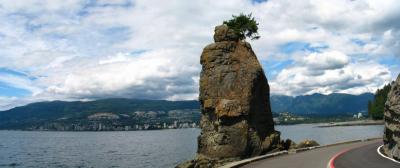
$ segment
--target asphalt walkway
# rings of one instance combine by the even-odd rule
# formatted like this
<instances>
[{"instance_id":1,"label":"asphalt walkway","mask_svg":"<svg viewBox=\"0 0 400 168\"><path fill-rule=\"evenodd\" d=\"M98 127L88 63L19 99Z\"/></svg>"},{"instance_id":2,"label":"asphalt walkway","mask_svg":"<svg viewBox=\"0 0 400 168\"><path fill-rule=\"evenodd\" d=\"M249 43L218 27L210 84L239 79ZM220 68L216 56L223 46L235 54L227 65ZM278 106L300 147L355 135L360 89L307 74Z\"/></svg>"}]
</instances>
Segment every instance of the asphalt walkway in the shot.
<instances>
[{"instance_id":1,"label":"asphalt walkway","mask_svg":"<svg viewBox=\"0 0 400 168\"><path fill-rule=\"evenodd\" d=\"M336 168L400 168L400 163L396 163L381 156L377 153L377 148L382 145L382 142L376 142L376 143L349 150L337 156L337 158L332 161L333 167Z\"/></svg>"},{"instance_id":2,"label":"asphalt walkway","mask_svg":"<svg viewBox=\"0 0 400 168\"><path fill-rule=\"evenodd\" d=\"M400 168L400 165L389 160L385 159L377 154L376 150L378 146L382 145L382 140L381 139L377 140L351 143L347 144L343 144L319 148L294 154L284 155L279 156L257 161L243 166L243 167L248 168L257 168L261 167L276 168L325 168L330 167L330 160L336 156L333 165L337 168L356 168L360 167L365 168L390 168L395 167ZM374 164L370 163L374 161Z\"/></svg>"}]
</instances>

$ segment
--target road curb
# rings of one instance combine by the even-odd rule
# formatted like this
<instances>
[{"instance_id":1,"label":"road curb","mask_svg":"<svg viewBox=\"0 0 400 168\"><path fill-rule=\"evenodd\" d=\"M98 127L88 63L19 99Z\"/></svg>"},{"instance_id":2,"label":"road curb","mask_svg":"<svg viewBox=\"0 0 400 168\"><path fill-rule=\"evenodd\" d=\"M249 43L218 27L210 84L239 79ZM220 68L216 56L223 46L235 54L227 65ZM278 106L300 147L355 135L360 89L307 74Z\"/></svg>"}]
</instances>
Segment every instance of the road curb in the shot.
<instances>
[{"instance_id":1,"label":"road curb","mask_svg":"<svg viewBox=\"0 0 400 168\"><path fill-rule=\"evenodd\" d=\"M237 168L250 163L265 159L283 155L294 154L300 152L308 151L311 150L321 148L329 147L338 145L354 143L359 142L376 140L381 139L383 138L369 138L367 139L362 139L349 141L339 142L337 143L320 146L309 147L292 150L287 151L287 150L277 152L263 155L245 159L243 160L228 163L220 167L221 168Z\"/></svg>"},{"instance_id":2,"label":"road curb","mask_svg":"<svg viewBox=\"0 0 400 168\"><path fill-rule=\"evenodd\" d=\"M330 159L328 163L327 168L335 168L334 163L335 160L341 155L355 148L350 148L352 149L346 149L336 154Z\"/></svg>"}]
</instances>

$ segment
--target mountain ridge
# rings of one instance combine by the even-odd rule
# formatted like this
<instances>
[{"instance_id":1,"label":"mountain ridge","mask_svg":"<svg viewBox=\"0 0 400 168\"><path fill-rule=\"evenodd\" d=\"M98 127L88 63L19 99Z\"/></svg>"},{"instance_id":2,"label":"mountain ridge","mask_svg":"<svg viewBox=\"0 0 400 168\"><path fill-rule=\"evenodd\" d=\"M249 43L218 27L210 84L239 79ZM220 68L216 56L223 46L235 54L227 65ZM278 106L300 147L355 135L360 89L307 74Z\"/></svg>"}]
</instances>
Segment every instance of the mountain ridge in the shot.
<instances>
[{"instance_id":1,"label":"mountain ridge","mask_svg":"<svg viewBox=\"0 0 400 168\"><path fill-rule=\"evenodd\" d=\"M48 101L36 102L21 106L16 107L6 110L0 111L0 113L14 111L18 109L23 109L32 106L51 104L58 104L60 103L68 105L76 105L77 103L84 104L92 104L97 105L103 103L116 103L110 106L125 105L120 103L133 103L131 102L138 103L155 103L157 104L152 104L151 108L156 108L151 110L152 111L159 109L165 109L160 107L159 107L162 102L167 103L173 103L164 108L169 109L173 109L174 106L179 109L182 109L182 107L189 109L196 109L200 107L200 105L197 100L185 100L175 101L163 100L141 99L117 98L108 98L104 99L101 99L89 101L64 101L60 100ZM342 93L322 94L317 93L309 95L290 96L282 95L271 95L272 112L273 111L277 113L286 112L290 112L298 114L308 114L304 112L299 112L299 110L294 110L292 107L294 103L301 103L301 101L310 101L310 99L321 99L325 100L334 98L334 96L343 96L343 98L353 97L354 98L365 98L360 100L362 103L365 102L365 106L362 111L357 110L351 112L367 112L367 106L368 100L372 100L374 94L370 93L364 93L356 95ZM143 104L142 107L138 107L139 109L146 110L146 107L143 107ZM176 107L180 104L184 106ZM185 102L190 103L185 105L184 104ZM161 104L162 105L168 105L166 104ZM149 104L144 104L146 106ZM126 111L125 109L121 111Z\"/></svg>"},{"instance_id":2,"label":"mountain ridge","mask_svg":"<svg viewBox=\"0 0 400 168\"><path fill-rule=\"evenodd\" d=\"M75 121L79 121L88 120L88 116L98 113L111 113L119 115L128 115L139 123L142 119L136 117L135 112L156 112L159 117L159 121L164 121L165 118L169 118L168 121L172 121L171 117L168 112L176 110L180 110L179 115L172 117L179 120L179 116L181 115L191 119L191 121L198 121L200 114L199 109L201 104L196 100L179 101L157 100L134 99L118 98L110 98L91 101L61 101L59 100L33 103L27 105L14 108L0 112L0 129L14 126L18 127L22 124L29 125L56 121L62 119L69 119ZM351 116L359 112L367 113L368 101L373 99L373 94L367 93L355 95L336 93L327 95L319 94L308 95L292 97L292 96L275 95L271 96L271 105L273 113L289 112L298 115L326 117L337 116Z\"/></svg>"},{"instance_id":3,"label":"mountain ridge","mask_svg":"<svg viewBox=\"0 0 400 168\"><path fill-rule=\"evenodd\" d=\"M271 104L273 111L277 113L286 112L290 112L295 114L304 115L318 115L329 116L341 114L345 114L349 115L353 114L357 112L367 113L368 101L373 99L374 94L370 93L365 93L357 95L346 94L342 93L333 93L328 95L320 94L304 95L292 97L293 96L287 96L277 95L271 96Z\"/></svg>"}]
</instances>

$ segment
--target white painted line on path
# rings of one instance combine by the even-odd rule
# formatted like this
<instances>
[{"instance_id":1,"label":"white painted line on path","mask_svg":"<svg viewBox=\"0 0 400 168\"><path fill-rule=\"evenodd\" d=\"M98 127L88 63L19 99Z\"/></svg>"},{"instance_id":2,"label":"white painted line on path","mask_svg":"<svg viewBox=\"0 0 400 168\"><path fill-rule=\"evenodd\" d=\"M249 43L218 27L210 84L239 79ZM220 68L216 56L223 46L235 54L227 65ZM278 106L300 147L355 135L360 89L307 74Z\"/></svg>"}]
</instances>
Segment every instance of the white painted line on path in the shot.
<instances>
[{"instance_id":1,"label":"white painted line on path","mask_svg":"<svg viewBox=\"0 0 400 168\"><path fill-rule=\"evenodd\" d=\"M381 156L392 161L396 163L399 163L400 165L400 162L392 158L386 156L380 152L380 149L384 146L382 145L377 148L377 153Z\"/></svg>"}]
</instances>

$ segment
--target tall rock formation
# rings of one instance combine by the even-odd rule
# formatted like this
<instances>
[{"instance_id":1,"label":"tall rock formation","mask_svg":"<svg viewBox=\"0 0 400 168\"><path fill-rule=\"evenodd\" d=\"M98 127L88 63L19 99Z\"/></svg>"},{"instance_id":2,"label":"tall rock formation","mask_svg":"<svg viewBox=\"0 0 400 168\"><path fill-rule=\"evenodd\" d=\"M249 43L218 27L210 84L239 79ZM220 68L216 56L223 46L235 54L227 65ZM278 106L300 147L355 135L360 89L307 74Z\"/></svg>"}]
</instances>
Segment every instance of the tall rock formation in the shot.
<instances>
[{"instance_id":1,"label":"tall rock formation","mask_svg":"<svg viewBox=\"0 0 400 168\"><path fill-rule=\"evenodd\" d=\"M400 75L399 75L396 80L393 84L391 90L388 95L388 98L385 104L384 113L385 126L384 137L384 150L387 155L394 158L395 159L400 160Z\"/></svg>"},{"instance_id":2,"label":"tall rock formation","mask_svg":"<svg viewBox=\"0 0 400 168\"><path fill-rule=\"evenodd\" d=\"M204 48L201 58L202 69L200 79L200 94L199 98L201 105L202 118L201 119L201 134L198 138L198 153L197 157L194 161L188 162L183 167L213 167L225 161L229 161L258 155L272 151L277 149L280 139L279 132L275 131L269 100L269 87L267 79L261 66L249 43L239 40L232 30L225 25L215 27L214 39L215 43L210 44Z\"/></svg>"}]
</instances>

